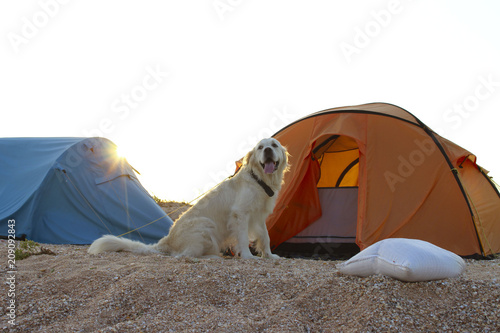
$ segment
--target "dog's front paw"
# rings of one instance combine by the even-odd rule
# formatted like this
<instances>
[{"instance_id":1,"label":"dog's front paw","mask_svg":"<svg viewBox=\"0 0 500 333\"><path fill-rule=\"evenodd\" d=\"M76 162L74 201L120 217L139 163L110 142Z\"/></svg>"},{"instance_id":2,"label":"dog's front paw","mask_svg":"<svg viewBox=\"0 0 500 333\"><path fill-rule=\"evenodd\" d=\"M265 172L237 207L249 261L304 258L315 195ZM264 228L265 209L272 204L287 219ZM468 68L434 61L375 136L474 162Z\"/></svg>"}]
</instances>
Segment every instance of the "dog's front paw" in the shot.
<instances>
[{"instance_id":1,"label":"dog's front paw","mask_svg":"<svg viewBox=\"0 0 500 333\"><path fill-rule=\"evenodd\" d=\"M266 254L264 257L264 258L273 259L281 259L281 257L275 254L269 253L270 254Z\"/></svg>"},{"instance_id":2,"label":"dog's front paw","mask_svg":"<svg viewBox=\"0 0 500 333\"><path fill-rule=\"evenodd\" d=\"M243 259L261 259L261 257L252 255L251 253L247 254L244 254L240 255L240 258Z\"/></svg>"}]
</instances>

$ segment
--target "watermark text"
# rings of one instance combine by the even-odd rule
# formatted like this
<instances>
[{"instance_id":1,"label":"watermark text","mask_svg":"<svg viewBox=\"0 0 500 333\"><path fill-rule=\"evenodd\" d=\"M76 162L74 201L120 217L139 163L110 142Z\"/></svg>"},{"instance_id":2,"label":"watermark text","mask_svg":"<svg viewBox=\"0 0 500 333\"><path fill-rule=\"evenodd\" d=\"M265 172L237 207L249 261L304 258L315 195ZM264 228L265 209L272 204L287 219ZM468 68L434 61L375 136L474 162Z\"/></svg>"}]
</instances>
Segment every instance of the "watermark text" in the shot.
<instances>
[{"instance_id":1,"label":"watermark text","mask_svg":"<svg viewBox=\"0 0 500 333\"><path fill-rule=\"evenodd\" d=\"M8 245L7 262L7 266L6 283L8 287L7 292L7 309L6 313L8 325L16 326L16 271L15 250L16 246L15 241L15 219L9 219L7 224L8 230Z\"/></svg>"},{"instance_id":2,"label":"watermark text","mask_svg":"<svg viewBox=\"0 0 500 333\"><path fill-rule=\"evenodd\" d=\"M38 4L40 8L29 17L24 16L20 19L22 23L19 32L13 32L11 31L7 33L7 37L15 53L19 53L21 46L27 44L37 36L39 35L40 31L46 27L50 22L54 18L59 14L62 5L66 5L70 0L39 0Z\"/></svg>"}]
</instances>

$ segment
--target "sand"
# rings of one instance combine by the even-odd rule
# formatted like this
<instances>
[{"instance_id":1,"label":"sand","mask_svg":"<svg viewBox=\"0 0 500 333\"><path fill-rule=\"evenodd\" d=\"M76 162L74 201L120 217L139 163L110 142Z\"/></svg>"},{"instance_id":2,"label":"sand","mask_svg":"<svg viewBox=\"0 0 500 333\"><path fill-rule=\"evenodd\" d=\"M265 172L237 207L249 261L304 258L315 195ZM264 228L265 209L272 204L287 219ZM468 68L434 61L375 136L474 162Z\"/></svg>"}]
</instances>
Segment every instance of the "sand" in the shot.
<instances>
[{"instance_id":1,"label":"sand","mask_svg":"<svg viewBox=\"0 0 500 333\"><path fill-rule=\"evenodd\" d=\"M441 332L500 332L500 260L479 261L467 260L467 269L460 277L438 281L407 283L378 275L365 278L341 275L335 267L341 261L324 261L301 259L263 260L223 259L219 260L177 259L162 255L139 255L128 253L107 253L93 256L86 253L88 246L56 245L44 245L56 254L32 256L16 263L15 282L15 326L8 325L7 310L9 285L5 281L0 291L0 329L9 332L212 332ZM6 258L1 272L4 281L9 277ZM0 251L7 254L7 242L1 241Z\"/></svg>"}]
</instances>

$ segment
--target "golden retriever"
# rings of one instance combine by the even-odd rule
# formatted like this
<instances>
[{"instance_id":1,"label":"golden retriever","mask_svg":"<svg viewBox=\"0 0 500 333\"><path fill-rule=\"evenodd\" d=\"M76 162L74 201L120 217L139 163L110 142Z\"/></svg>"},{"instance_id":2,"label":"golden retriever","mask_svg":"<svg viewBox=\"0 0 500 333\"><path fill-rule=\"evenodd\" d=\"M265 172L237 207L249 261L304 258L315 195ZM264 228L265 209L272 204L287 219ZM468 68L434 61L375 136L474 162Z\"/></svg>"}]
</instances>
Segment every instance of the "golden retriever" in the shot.
<instances>
[{"instance_id":1,"label":"golden retriever","mask_svg":"<svg viewBox=\"0 0 500 333\"><path fill-rule=\"evenodd\" d=\"M271 138L261 140L244 158L242 167L235 175L222 183L203 197L191 208L182 215L172 226L168 235L162 238L157 244L147 245L143 243L109 235L104 236L94 241L88 250L91 255L107 251L128 251L138 253L163 253L178 257L215 258L220 258L221 251L231 248L236 255L244 259L253 258L259 258L252 254L249 248L250 241L254 241L255 249L263 258L279 259L277 255L271 253L269 236L266 226L266 219L273 210L278 193L281 188L284 174L288 168L288 154L285 148L276 139Z\"/></svg>"}]
</instances>

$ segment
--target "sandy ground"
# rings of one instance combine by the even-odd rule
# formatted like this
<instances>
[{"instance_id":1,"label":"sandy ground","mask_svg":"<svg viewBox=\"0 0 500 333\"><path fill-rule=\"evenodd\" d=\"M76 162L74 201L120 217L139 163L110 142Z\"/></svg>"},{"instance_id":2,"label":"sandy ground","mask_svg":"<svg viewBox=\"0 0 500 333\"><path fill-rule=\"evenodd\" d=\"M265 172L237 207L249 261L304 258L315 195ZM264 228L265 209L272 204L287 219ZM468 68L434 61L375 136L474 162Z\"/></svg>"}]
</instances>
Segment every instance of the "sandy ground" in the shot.
<instances>
[{"instance_id":1,"label":"sandy ground","mask_svg":"<svg viewBox=\"0 0 500 333\"><path fill-rule=\"evenodd\" d=\"M37 255L17 262L15 277L15 327L8 324L7 311L9 285L5 281L0 291L0 330L11 332L151 332L175 331L196 332L388 332L500 332L500 260L482 261L467 260L467 271L458 278L430 282L406 283L382 276L363 278L341 275L335 267L340 261L318 261L301 259L259 260L226 259L216 260L177 259L161 255L139 255L128 253L108 253L94 256L86 254L87 246L47 245L56 255ZM4 281L9 277L6 258L0 273ZM0 241L0 252L7 253L7 242Z\"/></svg>"}]
</instances>

